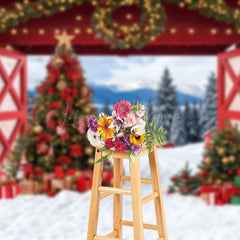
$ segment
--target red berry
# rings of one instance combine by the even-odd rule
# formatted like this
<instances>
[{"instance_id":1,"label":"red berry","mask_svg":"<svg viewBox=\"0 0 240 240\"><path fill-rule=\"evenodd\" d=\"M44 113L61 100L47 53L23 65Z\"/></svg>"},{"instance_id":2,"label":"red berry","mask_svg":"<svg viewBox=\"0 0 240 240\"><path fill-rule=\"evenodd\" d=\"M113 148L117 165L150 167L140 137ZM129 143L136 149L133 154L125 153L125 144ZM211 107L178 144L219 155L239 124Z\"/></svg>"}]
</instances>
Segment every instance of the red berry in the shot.
<instances>
[{"instance_id":1,"label":"red berry","mask_svg":"<svg viewBox=\"0 0 240 240\"><path fill-rule=\"evenodd\" d=\"M188 179L186 181L187 184L191 183L191 181L192 180Z\"/></svg>"},{"instance_id":2,"label":"red berry","mask_svg":"<svg viewBox=\"0 0 240 240\"><path fill-rule=\"evenodd\" d=\"M200 172L200 176L205 177L209 176L208 175L208 171L204 170Z\"/></svg>"},{"instance_id":3,"label":"red berry","mask_svg":"<svg viewBox=\"0 0 240 240\"><path fill-rule=\"evenodd\" d=\"M182 174L181 177L182 179L186 179L186 175L184 174Z\"/></svg>"},{"instance_id":4,"label":"red berry","mask_svg":"<svg viewBox=\"0 0 240 240\"><path fill-rule=\"evenodd\" d=\"M176 177L172 177L171 180L173 182L177 182L177 178Z\"/></svg>"}]
</instances>

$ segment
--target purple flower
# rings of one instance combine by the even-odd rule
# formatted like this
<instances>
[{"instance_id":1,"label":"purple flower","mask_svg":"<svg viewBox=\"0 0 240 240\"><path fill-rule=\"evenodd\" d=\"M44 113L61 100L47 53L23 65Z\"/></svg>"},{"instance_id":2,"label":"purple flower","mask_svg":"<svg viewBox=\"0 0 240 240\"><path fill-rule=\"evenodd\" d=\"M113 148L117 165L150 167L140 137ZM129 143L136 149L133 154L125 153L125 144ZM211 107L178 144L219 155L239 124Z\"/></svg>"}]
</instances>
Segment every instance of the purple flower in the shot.
<instances>
[{"instance_id":1,"label":"purple flower","mask_svg":"<svg viewBox=\"0 0 240 240\"><path fill-rule=\"evenodd\" d=\"M129 146L125 145L125 152L129 152Z\"/></svg>"},{"instance_id":2,"label":"purple flower","mask_svg":"<svg viewBox=\"0 0 240 240\"><path fill-rule=\"evenodd\" d=\"M96 118L94 115L92 116L88 119L88 125L89 129L93 132L97 132L98 127L99 127L96 120Z\"/></svg>"},{"instance_id":3,"label":"purple flower","mask_svg":"<svg viewBox=\"0 0 240 240\"><path fill-rule=\"evenodd\" d=\"M130 136L128 134L125 138L125 142L129 147L131 145Z\"/></svg>"},{"instance_id":4,"label":"purple flower","mask_svg":"<svg viewBox=\"0 0 240 240\"><path fill-rule=\"evenodd\" d=\"M134 145L133 143L132 148L132 150L135 152L139 152L141 148L141 145Z\"/></svg>"}]
</instances>

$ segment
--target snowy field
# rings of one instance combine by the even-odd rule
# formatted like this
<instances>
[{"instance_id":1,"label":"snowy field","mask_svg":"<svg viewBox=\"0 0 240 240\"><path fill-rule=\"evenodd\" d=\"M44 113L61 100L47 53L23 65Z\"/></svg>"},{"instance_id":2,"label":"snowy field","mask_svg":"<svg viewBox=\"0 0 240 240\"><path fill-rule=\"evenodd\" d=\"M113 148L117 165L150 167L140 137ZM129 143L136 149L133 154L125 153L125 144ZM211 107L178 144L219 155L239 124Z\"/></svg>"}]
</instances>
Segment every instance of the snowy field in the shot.
<instances>
[{"instance_id":1,"label":"snowy field","mask_svg":"<svg viewBox=\"0 0 240 240\"><path fill-rule=\"evenodd\" d=\"M20 196L13 200L4 200L0 201L0 240L86 240L91 191L83 194L67 191L63 191L54 198L49 198L45 196ZM161 177L164 194L164 203L169 240L240 240L240 230L239 226L240 212L240 208L229 205L222 207L209 207L197 197L182 197L178 195L166 195L169 178L184 165L186 161L190 161L190 167L196 170L196 166L200 162L203 146L202 144L195 144L179 148L171 149L163 149L158 151ZM112 231L112 198L103 199L100 206L100 210L98 234L103 236ZM145 223L155 223L155 218L153 201L143 206ZM124 196L124 219L131 220L131 196ZM149 173L147 161L143 157L141 166L142 170L142 177L149 177ZM145 230L145 240L153 240L157 239L157 233L154 231ZM123 238L128 240L133 239L133 235L132 228L124 227L124 233ZM151 193L149 186L142 184L143 197ZM125 160L125 176L129 173L127 160ZM130 188L130 184L125 184L125 188Z\"/></svg>"}]
</instances>

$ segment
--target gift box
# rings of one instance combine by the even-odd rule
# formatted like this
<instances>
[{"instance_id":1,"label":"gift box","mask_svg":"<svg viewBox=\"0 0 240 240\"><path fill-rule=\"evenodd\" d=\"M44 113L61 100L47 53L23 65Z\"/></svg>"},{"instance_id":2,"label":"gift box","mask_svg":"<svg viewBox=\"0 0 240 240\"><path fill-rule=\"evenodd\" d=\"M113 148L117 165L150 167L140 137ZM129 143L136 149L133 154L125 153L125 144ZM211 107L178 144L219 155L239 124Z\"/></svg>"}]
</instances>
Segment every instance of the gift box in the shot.
<instances>
[{"instance_id":1,"label":"gift box","mask_svg":"<svg viewBox=\"0 0 240 240\"><path fill-rule=\"evenodd\" d=\"M235 176L234 180L235 184L235 186L240 187L240 176Z\"/></svg>"},{"instance_id":2,"label":"gift box","mask_svg":"<svg viewBox=\"0 0 240 240\"><path fill-rule=\"evenodd\" d=\"M207 195L207 204L210 205L216 205L217 201L217 194L213 192L205 194Z\"/></svg>"},{"instance_id":3,"label":"gift box","mask_svg":"<svg viewBox=\"0 0 240 240\"><path fill-rule=\"evenodd\" d=\"M42 182L36 181L34 183L34 188L35 194L40 194L44 192L45 188L45 184L42 180Z\"/></svg>"},{"instance_id":4,"label":"gift box","mask_svg":"<svg viewBox=\"0 0 240 240\"><path fill-rule=\"evenodd\" d=\"M54 173L43 173L43 181L48 181L53 179L54 177Z\"/></svg>"},{"instance_id":5,"label":"gift box","mask_svg":"<svg viewBox=\"0 0 240 240\"><path fill-rule=\"evenodd\" d=\"M3 170L0 170L0 182L6 181L7 179L7 172Z\"/></svg>"},{"instance_id":6,"label":"gift box","mask_svg":"<svg viewBox=\"0 0 240 240\"><path fill-rule=\"evenodd\" d=\"M13 196L12 189L10 185L4 185L0 187L0 189L1 195L0 193L1 199L9 199L13 198Z\"/></svg>"},{"instance_id":7,"label":"gift box","mask_svg":"<svg viewBox=\"0 0 240 240\"><path fill-rule=\"evenodd\" d=\"M208 196L211 192L212 193L216 192L216 188L212 186L207 186L203 185L201 188L201 198L202 200L207 202L208 200Z\"/></svg>"},{"instance_id":8,"label":"gift box","mask_svg":"<svg viewBox=\"0 0 240 240\"><path fill-rule=\"evenodd\" d=\"M80 177L76 179L77 191L82 192L84 192L92 188L92 177L90 180L90 178L86 176L81 176L83 177Z\"/></svg>"},{"instance_id":9,"label":"gift box","mask_svg":"<svg viewBox=\"0 0 240 240\"><path fill-rule=\"evenodd\" d=\"M232 196L231 199L231 204L234 205L240 205L240 196Z\"/></svg>"},{"instance_id":10,"label":"gift box","mask_svg":"<svg viewBox=\"0 0 240 240\"><path fill-rule=\"evenodd\" d=\"M35 194L35 185L34 181L28 180L24 180L19 183L20 190L20 194L24 194L29 195L27 194L31 195Z\"/></svg>"},{"instance_id":11,"label":"gift box","mask_svg":"<svg viewBox=\"0 0 240 240\"><path fill-rule=\"evenodd\" d=\"M61 166L57 166L55 167L54 176L56 178L63 179L64 178L64 174L63 170Z\"/></svg>"},{"instance_id":12,"label":"gift box","mask_svg":"<svg viewBox=\"0 0 240 240\"><path fill-rule=\"evenodd\" d=\"M51 191L53 192L57 192L61 190L65 189L65 180L63 179L53 179L51 182Z\"/></svg>"}]
</instances>

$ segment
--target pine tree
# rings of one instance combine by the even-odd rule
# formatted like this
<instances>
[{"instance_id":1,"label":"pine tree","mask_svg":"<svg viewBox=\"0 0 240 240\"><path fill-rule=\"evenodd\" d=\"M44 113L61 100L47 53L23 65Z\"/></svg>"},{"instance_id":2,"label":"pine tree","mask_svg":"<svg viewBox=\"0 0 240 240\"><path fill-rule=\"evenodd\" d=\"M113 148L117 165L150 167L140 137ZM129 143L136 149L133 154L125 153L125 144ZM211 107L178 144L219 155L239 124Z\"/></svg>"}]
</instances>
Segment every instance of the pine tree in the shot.
<instances>
[{"instance_id":1,"label":"pine tree","mask_svg":"<svg viewBox=\"0 0 240 240\"><path fill-rule=\"evenodd\" d=\"M199 192L201 184L200 177L198 174L194 175L192 175L192 171L189 167L189 165L190 164L186 163L185 167L178 172L180 173L178 173L171 178L172 183L169 187L168 194L170 194L176 192L177 192L183 195L199 195Z\"/></svg>"},{"instance_id":2,"label":"pine tree","mask_svg":"<svg viewBox=\"0 0 240 240\"><path fill-rule=\"evenodd\" d=\"M170 141L174 143L175 146L180 146L185 144L186 142L186 133L184 127L184 118L179 106L177 106L174 116L174 118L171 127L170 137Z\"/></svg>"},{"instance_id":3,"label":"pine tree","mask_svg":"<svg viewBox=\"0 0 240 240\"><path fill-rule=\"evenodd\" d=\"M191 138L190 133L192 127L191 116L191 111L188 100L187 98L185 102L184 113L184 127L186 135L186 140L187 144L189 142L191 142Z\"/></svg>"},{"instance_id":4,"label":"pine tree","mask_svg":"<svg viewBox=\"0 0 240 240\"><path fill-rule=\"evenodd\" d=\"M112 114L111 109L110 109L108 101L106 99L103 109L103 113L106 115L111 116Z\"/></svg>"},{"instance_id":5,"label":"pine tree","mask_svg":"<svg viewBox=\"0 0 240 240\"><path fill-rule=\"evenodd\" d=\"M33 109L32 120L30 120L27 132L19 139L15 148L11 153L10 157L12 168L12 175L15 175L23 154L25 154L26 158L33 169L41 169L42 172L52 172L55 166L61 166L65 170L73 168L78 169L91 169L94 163L93 158L94 152L86 136L86 129L88 116L96 111L91 98L92 90L86 85L81 66L79 61L72 49L68 49L63 46L58 46L54 55L47 66L48 71L46 79L38 88L38 95L36 99L36 104Z\"/></svg>"},{"instance_id":6,"label":"pine tree","mask_svg":"<svg viewBox=\"0 0 240 240\"><path fill-rule=\"evenodd\" d=\"M157 92L157 109L156 117L158 121L159 126L163 126L164 130L168 132L166 136L169 141L170 137L170 131L172 122L174 115L175 109L178 104L177 95L176 90L174 85L173 87L172 81L173 81L170 75L169 69L165 69Z\"/></svg>"},{"instance_id":7,"label":"pine tree","mask_svg":"<svg viewBox=\"0 0 240 240\"><path fill-rule=\"evenodd\" d=\"M206 91L202 104L200 111L201 114L200 115L199 125L201 128L200 134L202 135L207 132L211 129L215 127L217 124L217 85L216 76L212 72L210 76L208 79L208 83L206 87Z\"/></svg>"},{"instance_id":8,"label":"pine tree","mask_svg":"<svg viewBox=\"0 0 240 240\"><path fill-rule=\"evenodd\" d=\"M192 121L191 127L192 125L190 132L191 143L192 142L196 142L200 141L200 131L198 123L199 121L199 115L198 108L195 101L194 101L193 105L191 109L191 123Z\"/></svg>"},{"instance_id":9,"label":"pine tree","mask_svg":"<svg viewBox=\"0 0 240 240\"><path fill-rule=\"evenodd\" d=\"M154 115L152 103L152 99L150 97L149 99L147 107L148 119L149 125L151 123L154 117Z\"/></svg>"}]
</instances>

